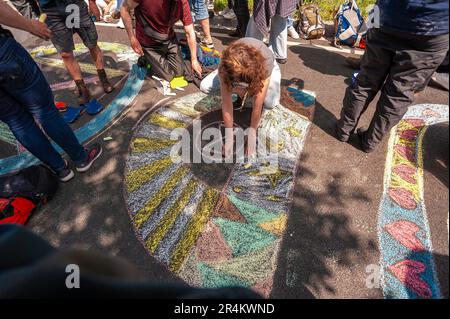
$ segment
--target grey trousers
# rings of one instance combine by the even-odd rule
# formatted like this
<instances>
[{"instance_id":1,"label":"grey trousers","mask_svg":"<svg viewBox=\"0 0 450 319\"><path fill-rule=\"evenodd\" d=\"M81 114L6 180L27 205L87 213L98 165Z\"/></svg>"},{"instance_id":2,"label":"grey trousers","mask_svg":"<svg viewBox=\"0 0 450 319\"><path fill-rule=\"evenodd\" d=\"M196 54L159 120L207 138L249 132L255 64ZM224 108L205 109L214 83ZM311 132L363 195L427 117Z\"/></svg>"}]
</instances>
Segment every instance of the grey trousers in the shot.
<instances>
[{"instance_id":1,"label":"grey trousers","mask_svg":"<svg viewBox=\"0 0 450 319\"><path fill-rule=\"evenodd\" d=\"M379 91L381 91L381 95L377 105L375 114L368 129L363 138L363 148L369 150L374 149L387 133L400 121L407 111L408 107L413 103L415 93L425 89L435 71L443 61L448 50L448 44L449 38L448 34L440 36L423 36L401 33L383 28L381 29L370 29L367 38L367 47L361 63L361 69L355 84L347 89L340 118L337 127L338 137L342 140L348 139L354 132L362 115L367 109Z\"/></svg>"},{"instance_id":2,"label":"grey trousers","mask_svg":"<svg viewBox=\"0 0 450 319\"><path fill-rule=\"evenodd\" d=\"M288 40L287 23L288 18L286 18L276 15L271 19L271 25L269 33L269 48L274 52L276 59L286 59L287 57ZM264 35L259 29L254 19L253 15L248 23L246 34L246 37L251 37L263 41Z\"/></svg>"}]
</instances>

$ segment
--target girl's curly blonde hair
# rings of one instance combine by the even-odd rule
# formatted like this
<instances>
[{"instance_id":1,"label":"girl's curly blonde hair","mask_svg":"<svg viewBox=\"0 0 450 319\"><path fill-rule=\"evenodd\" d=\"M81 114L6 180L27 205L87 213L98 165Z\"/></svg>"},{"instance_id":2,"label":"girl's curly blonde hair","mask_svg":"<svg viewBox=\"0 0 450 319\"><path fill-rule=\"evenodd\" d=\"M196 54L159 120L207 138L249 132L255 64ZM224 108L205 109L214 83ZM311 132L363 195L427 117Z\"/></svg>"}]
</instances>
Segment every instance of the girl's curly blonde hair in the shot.
<instances>
[{"instance_id":1,"label":"girl's curly blonde hair","mask_svg":"<svg viewBox=\"0 0 450 319\"><path fill-rule=\"evenodd\" d=\"M221 79L225 84L227 88L231 91L233 87L233 83L244 83L248 84L248 89L247 94L250 96L254 96L262 91L264 84L264 80L266 80L268 71L265 66L265 59L259 50L252 46L250 46L240 42L235 42L228 47L223 53L221 59L221 63L219 67L219 72Z\"/></svg>"}]
</instances>

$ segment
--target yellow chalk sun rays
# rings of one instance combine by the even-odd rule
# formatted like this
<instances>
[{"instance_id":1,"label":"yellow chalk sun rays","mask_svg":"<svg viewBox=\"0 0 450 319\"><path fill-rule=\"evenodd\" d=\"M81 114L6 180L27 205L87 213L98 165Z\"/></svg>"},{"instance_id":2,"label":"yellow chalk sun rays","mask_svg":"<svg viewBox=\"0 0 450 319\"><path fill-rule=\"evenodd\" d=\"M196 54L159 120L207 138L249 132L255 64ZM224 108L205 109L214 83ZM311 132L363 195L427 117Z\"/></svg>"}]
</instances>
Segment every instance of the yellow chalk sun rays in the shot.
<instances>
[{"instance_id":1,"label":"yellow chalk sun rays","mask_svg":"<svg viewBox=\"0 0 450 319\"><path fill-rule=\"evenodd\" d=\"M194 178L189 179L188 183L179 194L174 194L176 187L189 173L189 169L181 163L174 164L170 155L159 159L154 160L128 172L125 181L126 190L130 194L139 189L175 165L175 170L166 177L155 193L151 195L143 207L134 214L133 219L136 229L141 230L157 211L170 197L175 195L175 199L157 222L155 228L143 239L145 245L153 255L163 242L176 221L186 208L188 203L192 200L199 188L199 182ZM169 257L169 268L177 274L209 219L219 199L219 192L211 187L205 187L203 193L197 203L194 212L185 226ZM162 151L173 146L178 142L165 138L157 138L137 137L132 140L131 147L131 154ZM172 130L178 128L187 127L186 123L180 120L171 118L159 113L154 113L148 118L148 123L166 130Z\"/></svg>"}]
</instances>

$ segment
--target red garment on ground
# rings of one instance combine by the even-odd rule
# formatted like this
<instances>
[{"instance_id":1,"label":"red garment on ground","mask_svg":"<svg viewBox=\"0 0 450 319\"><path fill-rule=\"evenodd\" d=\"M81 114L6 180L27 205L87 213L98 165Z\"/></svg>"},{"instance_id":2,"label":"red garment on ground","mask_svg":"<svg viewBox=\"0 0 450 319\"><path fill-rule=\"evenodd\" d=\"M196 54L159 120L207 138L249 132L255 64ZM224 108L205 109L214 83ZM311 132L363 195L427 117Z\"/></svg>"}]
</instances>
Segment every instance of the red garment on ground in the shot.
<instances>
[{"instance_id":1,"label":"red garment on ground","mask_svg":"<svg viewBox=\"0 0 450 319\"><path fill-rule=\"evenodd\" d=\"M26 223L36 206L33 202L27 199L19 197L15 197L10 199L0 198L0 224L18 224L23 225Z\"/></svg>"},{"instance_id":2,"label":"red garment on ground","mask_svg":"<svg viewBox=\"0 0 450 319\"><path fill-rule=\"evenodd\" d=\"M177 21L181 20L184 26L193 24L193 21L188 0L172 0L172 12L170 12L170 1L166 0L136 0L134 1L140 4L135 8L140 11L152 28L159 33L168 35L172 37L175 35L173 27ZM158 43L145 35L144 29L140 19L136 16L136 35L138 40L143 46L154 45Z\"/></svg>"}]
</instances>

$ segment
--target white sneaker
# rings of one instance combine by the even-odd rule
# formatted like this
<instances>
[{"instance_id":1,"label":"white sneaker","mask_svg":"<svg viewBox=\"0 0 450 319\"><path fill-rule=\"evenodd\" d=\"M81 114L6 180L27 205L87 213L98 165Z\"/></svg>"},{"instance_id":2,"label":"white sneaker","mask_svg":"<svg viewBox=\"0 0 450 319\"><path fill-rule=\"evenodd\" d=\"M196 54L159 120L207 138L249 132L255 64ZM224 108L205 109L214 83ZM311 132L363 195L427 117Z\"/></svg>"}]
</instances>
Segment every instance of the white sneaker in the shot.
<instances>
[{"instance_id":1,"label":"white sneaker","mask_svg":"<svg viewBox=\"0 0 450 319\"><path fill-rule=\"evenodd\" d=\"M224 9L225 10L219 12L218 14L219 16L223 16L223 15L228 13L228 12L233 9L231 9L227 7Z\"/></svg>"},{"instance_id":2,"label":"white sneaker","mask_svg":"<svg viewBox=\"0 0 450 319\"><path fill-rule=\"evenodd\" d=\"M120 19L116 26L118 27L116 28L125 29L125 26L122 19Z\"/></svg>"},{"instance_id":3,"label":"white sneaker","mask_svg":"<svg viewBox=\"0 0 450 319\"><path fill-rule=\"evenodd\" d=\"M224 19L228 20L232 20L236 19L236 16L233 10L228 8L222 12L222 15Z\"/></svg>"},{"instance_id":4,"label":"white sneaker","mask_svg":"<svg viewBox=\"0 0 450 319\"><path fill-rule=\"evenodd\" d=\"M299 39L300 37L298 33L293 26L290 26L288 29L288 34L291 38L295 39Z\"/></svg>"},{"instance_id":5,"label":"white sneaker","mask_svg":"<svg viewBox=\"0 0 450 319\"><path fill-rule=\"evenodd\" d=\"M209 11L214 11L214 0L211 0L207 1L207 6Z\"/></svg>"}]
</instances>

